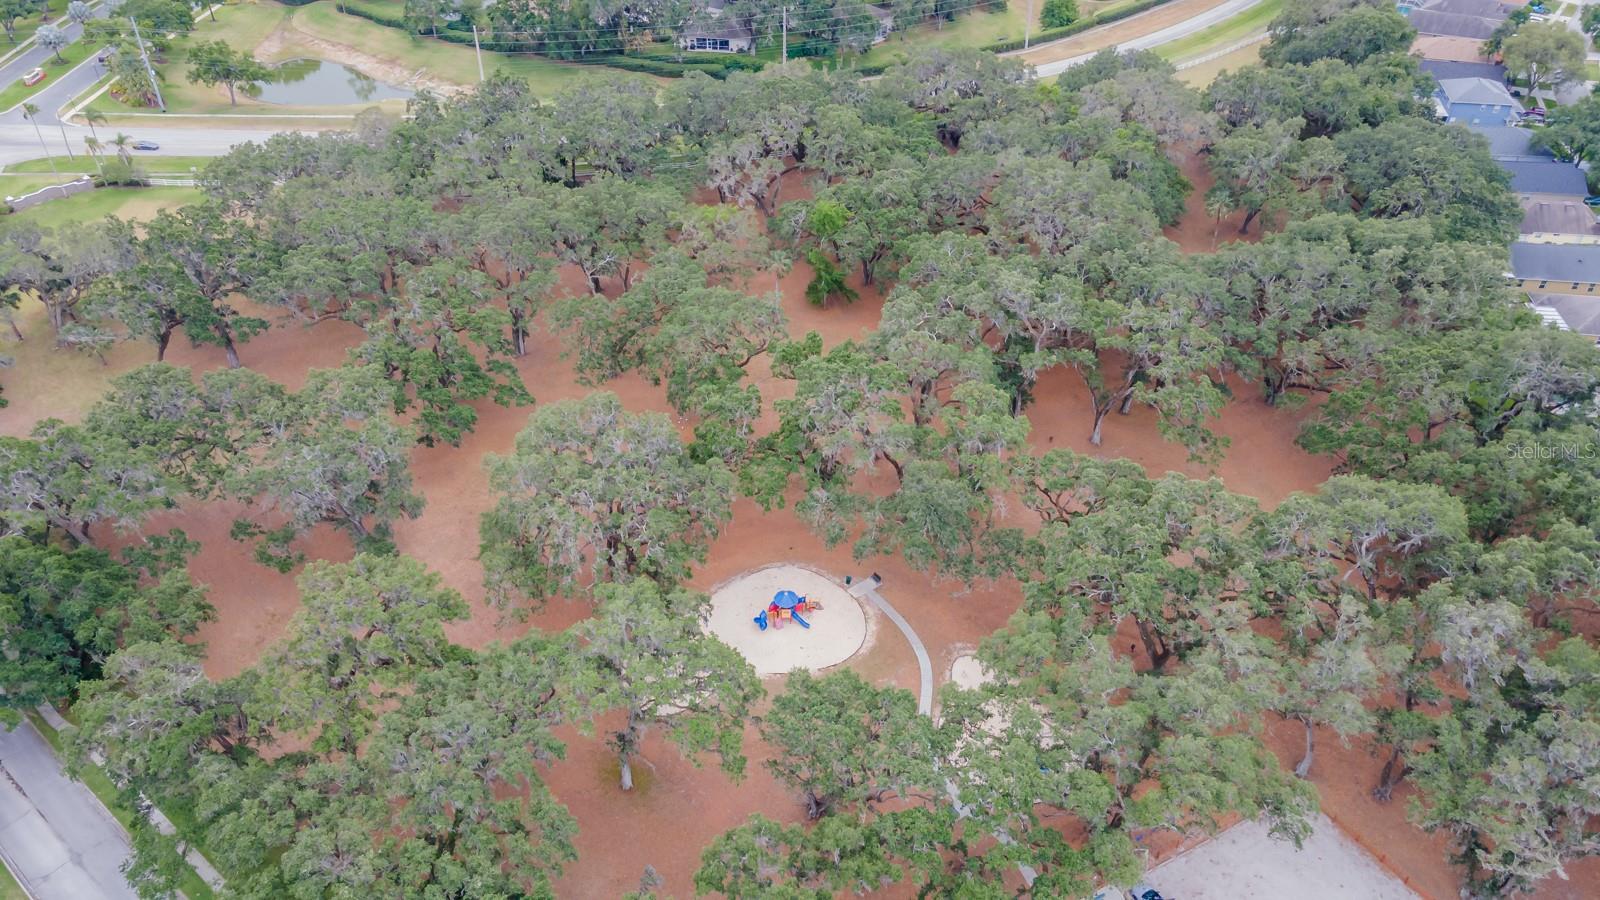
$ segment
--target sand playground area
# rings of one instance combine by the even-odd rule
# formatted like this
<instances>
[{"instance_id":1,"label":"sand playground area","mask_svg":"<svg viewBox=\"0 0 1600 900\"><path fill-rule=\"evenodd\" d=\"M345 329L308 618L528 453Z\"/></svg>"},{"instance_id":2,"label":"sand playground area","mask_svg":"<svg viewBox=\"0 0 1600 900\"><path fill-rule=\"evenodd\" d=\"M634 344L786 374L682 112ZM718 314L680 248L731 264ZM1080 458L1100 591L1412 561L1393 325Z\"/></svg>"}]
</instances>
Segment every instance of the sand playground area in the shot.
<instances>
[{"instance_id":1,"label":"sand playground area","mask_svg":"<svg viewBox=\"0 0 1600 900\"><path fill-rule=\"evenodd\" d=\"M867 635L867 619L862 606L841 583L820 572L801 565L780 562L734 577L711 592L712 609L706 630L741 653L761 676L784 674L798 668L816 672L844 663L862 649ZM792 591L808 600L808 609L803 617L810 628L791 620L779 623L770 618L764 631L755 621L781 591Z\"/></svg>"}]
</instances>

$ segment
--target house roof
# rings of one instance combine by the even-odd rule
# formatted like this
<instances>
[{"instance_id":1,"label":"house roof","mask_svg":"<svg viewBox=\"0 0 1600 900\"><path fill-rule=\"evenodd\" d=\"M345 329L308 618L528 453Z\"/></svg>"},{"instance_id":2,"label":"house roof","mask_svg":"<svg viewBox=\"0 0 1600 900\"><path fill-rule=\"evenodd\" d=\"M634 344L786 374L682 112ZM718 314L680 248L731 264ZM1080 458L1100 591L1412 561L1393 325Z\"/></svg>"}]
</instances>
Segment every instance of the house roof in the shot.
<instances>
[{"instance_id":1,"label":"house roof","mask_svg":"<svg viewBox=\"0 0 1600 900\"><path fill-rule=\"evenodd\" d=\"M1565 195L1582 197L1587 195L1587 185L1584 172L1573 165L1552 160L1516 160L1502 159L1497 161L1501 167L1510 173L1512 190L1524 194L1531 193Z\"/></svg>"},{"instance_id":2,"label":"house roof","mask_svg":"<svg viewBox=\"0 0 1600 900\"><path fill-rule=\"evenodd\" d=\"M1545 234L1600 235L1600 226L1593 211L1579 200L1545 199L1527 199L1522 202L1525 215L1520 231L1524 234L1541 233Z\"/></svg>"},{"instance_id":3,"label":"house roof","mask_svg":"<svg viewBox=\"0 0 1600 900\"><path fill-rule=\"evenodd\" d=\"M1481 17L1501 20L1505 19L1513 8L1522 4L1518 3L1503 3L1498 0L1426 0L1417 6L1422 10Z\"/></svg>"},{"instance_id":4,"label":"house roof","mask_svg":"<svg viewBox=\"0 0 1600 900\"><path fill-rule=\"evenodd\" d=\"M1482 52L1483 40L1464 37L1433 35L1420 35L1413 41L1412 52L1428 60L1444 60L1468 62L1483 62L1487 59Z\"/></svg>"},{"instance_id":5,"label":"house roof","mask_svg":"<svg viewBox=\"0 0 1600 900\"><path fill-rule=\"evenodd\" d=\"M1588 336L1600 336L1600 297L1535 293L1529 293L1529 301L1542 316L1546 310L1556 314L1564 325L1570 330Z\"/></svg>"},{"instance_id":6,"label":"house roof","mask_svg":"<svg viewBox=\"0 0 1600 900\"><path fill-rule=\"evenodd\" d=\"M1440 89L1450 103L1466 103L1482 105L1517 106L1516 101L1502 82L1480 77L1450 78L1439 81Z\"/></svg>"},{"instance_id":7,"label":"house roof","mask_svg":"<svg viewBox=\"0 0 1600 900\"><path fill-rule=\"evenodd\" d=\"M1429 35L1463 37L1481 41L1487 39L1498 26L1498 21L1482 17L1423 9L1418 9L1406 17L1421 35Z\"/></svg>"},{"instance_id":8,"label":"house roof","mask_svg":"<svg viewBox=\"0 0 1600 900\"><path fill-rule=\"evenodd\" d=\"M680 38L685 40L698 38L713 39L723 39L731 41L753 41L753 33L750 29L731 20L725 21L718 17L711 17L690 23L681 33Z\"/></svg>"},{"instance_id":9,"label":"house roof","mask_svg":"<svg viewBox=\"0 0 1600 900\"><path fill-rule=\"evenodd\" d=\"M888 22L892 22L894 15L892 9L867 3L866 7L868 12L881 23Z\"/></svg>"},{"instance_id":10,"label":"house roof","mask_svg":"<svg viewBox=\"0 0 1600 900\"><path fill-rule=\"evenodd\" d=\"M1448 59L1423 59L1418 63L1421 69L1433 75L1436 80L1463 78L1484 78L1504 83L1506 71L1503 65L1484 62L1467 62Z\"/></svg>"},{"instance_id":11,"label":"house roof","mask_svg":"<svg viewBox=\"0 0 1600 900\"><path fill-rule=\"evenodd\" d=\"M1518 241L1511 245L1511 259L1513 274L1520 279L1546 280L1559 283L1600 283L1600 245L1585 244L1532 243Z\"/></svg>"},{"instance_id":12,"label":"house roof","mask_svg":"<svg viewBox=\"0 0 1600 900\"><path fill-rule=\"evenodd\" d=\"M1519 161L1534 161L1549 160L1553 158L1546 150L1533 148L1530 144L1533 134L1530 129L1514 126L1473 124L1463 126L1485 138L1488 142L1491 156L1498 160Z\"/></svg>"}]
</instances>

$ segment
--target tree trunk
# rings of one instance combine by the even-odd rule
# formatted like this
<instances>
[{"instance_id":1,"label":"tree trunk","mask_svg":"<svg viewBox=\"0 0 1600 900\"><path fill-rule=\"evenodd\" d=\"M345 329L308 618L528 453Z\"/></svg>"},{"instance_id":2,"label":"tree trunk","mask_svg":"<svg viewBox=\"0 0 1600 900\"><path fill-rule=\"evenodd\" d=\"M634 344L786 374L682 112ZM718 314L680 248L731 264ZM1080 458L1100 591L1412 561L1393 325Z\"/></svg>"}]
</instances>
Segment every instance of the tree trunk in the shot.
<instances>
[{"instance_id":1,"label":"tree trunk","mask_svg":"<svg viewBox=\"0 0 1600 900\"><path fill-rule=\"evenodd\" d=\"M602 293L600 277L596 274L589 274L589 278L592 294L599 295Z\"/></svg>"},{"instance_id":2,"label":"tree trunk","mask_svg":"<svg viewBox=\"0 0 1600 900\"><path fill-rule=\"evenodd\" d=\"M630 759L631 754L624 750L619 756L620 782L621 789L625 791L631 791L633 787L633 776Z\"/></svg>"},{"instance_id":3,"label":"tree trunk","mask_svg":"<svg viewBox=\"0 0 1600 900\"><path fill-rule=\"evenodd\" d=\"M520 357L526 356L527 351L526 342L528 331L525 324L520 316L513 315L512 336L515 356Z\"/></svg>"},{"instance_id":4,"label":"tree trunk","mask_svg":"<svg viewBox=\"0 0 1600 900\"><path fill-rule=\"evenodd\" d=\"M1305 729L1304 744L1304 755L1295 768L1294 773L1297 778L1306 779L1313 763L1314 751L1314 743L1313 726L1310 719L1302 716L1300 719Z\"/></svg>"},{"instance_id":5,"label":"tree trunk","mask_svg":"<svg viewBox=\"0 0 1600 900\"><path fill-rule=\"evenodd\" d=\"M14 318L7 321L13 333L15 340L19 342L24 342L24 337Z\"/></svg>"},{"instance_id":6,"label":"tree trunk","mask_svg":"<svg viewBox=\"0 0 1600 900\"><path fill-rule=\"evenodd\" d=\"M236 102L235 87L232 81L228 81L227 85L229 93L231 106L237 106Z\"/></svg>"},{"instance_id":7,"label":"tree trunk","mask_svg":"<svg viewBox=\"0 0 1600 900\"><path fill-rule=\"evenodd\" d=\"M241 364L231 332L225 325L219 325L216 331L222 340L228 367L233 368L240 368Z\"/></svg>"},{"instance_id":8,"label":"tree trunk","mask_svg":"<svg viewBox=\"0 0 1600 900\"><path fill-rule=\"evenodd\" d=\"M173 329L168 328L161 331L157 337L157 361L160 362L164 361L164 356L169 344Z\"/></svg>"},{"instance_id":9,"label":"tree trunk","mask_svg":"<svg viewBox=\"0 0 1600 900\"><path fill-rule=\"evenodd\" d=\"M1091 444L1097 447L1102 444L1102 428L1104 420L1112 407L1112 403L1103 404L1095 403L1094 408L1094 417L1090 440Z\"/></svg>"},{"instance_id":10,"label":"tree trunk","mask_svg":"<svg viewBox=\"0 0 1600 900\"><path fill-rule=\"evenodd\" d=\"M1134 396L1133 390L1129 389L1122 396L1118 409L1119 414L1123 415L1127 415L1131 412Z\"/></svg>"},{"instance_id":11,"label":"tree trunk","mask_svg":"<svg viewBox=\"0 0 1600 900\"><path fill-rule=\"evenodd\" d=\"M1393 790L1404 778L1409 771L1409 766L1402 764L1402 749L1396 745L1381 771L1379 783L1372 793L1373 797L1379 802L1388 803L1391 799Z\"/></svg>"},{"instance_id":12,"label":"tree trunk","mask_svg":"<svg viewBox=\"0 0 1600 900\"><path fill-rule=\"evenodd\" d=\"M1247 233L1250 224L1256 218L1260 211L1258 208L1247 212L1237 232L1242 235Z\"/></svg>"}]
</instances>

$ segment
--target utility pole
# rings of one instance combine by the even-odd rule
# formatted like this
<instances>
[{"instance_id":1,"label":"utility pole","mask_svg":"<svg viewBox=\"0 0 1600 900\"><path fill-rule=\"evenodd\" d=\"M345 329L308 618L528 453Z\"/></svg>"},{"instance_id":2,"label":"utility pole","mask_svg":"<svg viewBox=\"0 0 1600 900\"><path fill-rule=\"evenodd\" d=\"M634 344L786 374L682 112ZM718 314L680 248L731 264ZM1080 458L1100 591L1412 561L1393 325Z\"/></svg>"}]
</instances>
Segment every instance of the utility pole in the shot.
<instances>
[{"instance_id":1,"label":"utility pole","mask_svg":"<svg viewBox=\"0 0 1600 900\"><path fill-rule=\"evenodd\" d=\"M787 58L787 17L788 7L786 4L782 9L782 63L786 68Z\"/></svg>"},{"instance_id":2,"label":"utility pole","mask_svg":"<svg viewBox=\"0 0 1600 900\"><path fill-rule=\"evenodd\" d=\"M1024 40L1024 51L1028 49L1030 45L1031 33L1031 26L1034 15L1034 10L1035 0L1029 0L1027 13L1024 24L1025 33Z\"/></svg>"},{"instance_id":3,"label":"utility pole","mask_svg":"<svg viewBox=\"0 0 1600 900\"><path fill-rule=\"evenodd\" d=\"M480 84L484 81L485 77L478 32L475 23L472 23L472 30L477 61L480 77Z\"/></svg>"},{"instance_id":4,"label":"utility pole","mask_svg":"<svg viewBox=\"0 0 1600 900\"><path fill-rule=\"evenodd\" d=\"M75 158L71 148L71 144L65 131L64 122L58 117L58 125L60 129L64 144L67 149L69 159Z\"/></svg>"},{"instance_id":5,"label":"utility pole","mask_svg":"<svg viewBox=\"0 0 1600 900\"><path fill-rule=\"evenodd\" d=\"M145 44L142 40L136 20L130 15L128 19L133 28L137 44L140 50L142 59L160 108L163 113L167 111L159 86L156 75L150 62Z\"/></svg>"},{"instance_id":6,"label":"utility pole","mask_svg":"<svg viewBox=\"0 0 1600 900\"><path fill-rule=\"evenodd\" d=\"M41 146L44 151L52 173L59 176L59 172L50 153L37 120L39 109L35 104L24 102L21 107L24 117L28 119L34 127Z\"/></svg>"}]
</instances>

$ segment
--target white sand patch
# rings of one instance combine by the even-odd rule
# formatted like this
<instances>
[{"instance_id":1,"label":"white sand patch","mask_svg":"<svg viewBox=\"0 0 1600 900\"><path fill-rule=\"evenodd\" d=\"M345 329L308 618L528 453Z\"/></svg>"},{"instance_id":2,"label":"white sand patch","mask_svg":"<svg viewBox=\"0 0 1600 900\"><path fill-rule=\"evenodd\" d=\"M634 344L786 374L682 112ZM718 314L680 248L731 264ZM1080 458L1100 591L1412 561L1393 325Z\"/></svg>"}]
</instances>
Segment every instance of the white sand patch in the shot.
<instances>
[{"instance_id":1,"label":"white sand patch","mask_svg":"<svg viewBox=\"0 0 1600 900\"><path fill-rule=\"evenodd\" d=\"M964 654L956 657L952 663L950 673L950 680L962 689L967 690L975 689L993 681L993 676L974 655Z\"/></svg>"},{"instance_id":2,"label":"white sand patch","mask_svg":"<svg viewBox=\"0 0 1600 900\"><path fill-rule=\"evenodd\" d=\"M1247 820L1189 851L1150 870L1144 880L1166 896L1192 900L1236 900L1247 897L1292 897L1298 900L1414 900L1419 896L1345 835L1325 815L1315 817L1313 834L1298 852L1291 842L1270 839L1264 824Z\"/></svg>"},{"instance_id":3,"label":"white sand patch","mask_svg":"<svg viewBox=\"0 0 1600 900\"><path fill-rule=\"evenodd\" d=\"M774 564L736 577L718 586L711 592L712 609L707 628L709 632L740 652L762 676L786 673L798 667L815 672L843 663L862 649L867 635L867 618L859 602L840 583L815 570L795 564ZM775 592L789 589L823 605L804 616L811 626L809 630L789 621L781 630L770 626L763 632L752 619L772 602Z\"/></svg>"}]
</instances>

